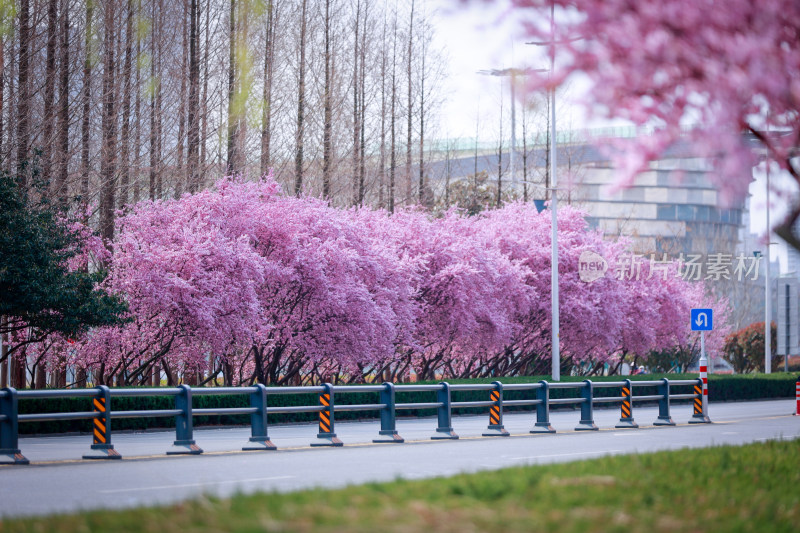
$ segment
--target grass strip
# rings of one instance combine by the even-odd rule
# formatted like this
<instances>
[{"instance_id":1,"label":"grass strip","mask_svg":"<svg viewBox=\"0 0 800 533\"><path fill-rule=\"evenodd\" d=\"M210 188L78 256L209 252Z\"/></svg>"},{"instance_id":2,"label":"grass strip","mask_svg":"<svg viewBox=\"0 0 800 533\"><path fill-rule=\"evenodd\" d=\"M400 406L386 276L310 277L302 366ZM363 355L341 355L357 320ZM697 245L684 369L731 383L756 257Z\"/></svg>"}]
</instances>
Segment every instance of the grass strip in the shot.
<instances>
[{"instance_id":1,"label":"grass strip","mask_svg":"<svg viewBox=\"0 0 800 533\"><path fill-rule=\"evenodd\" d=\"M800 440L608 457L564 464L521 467L445 478L364 485L338 490L313 490L284 494L240 495L230 499L207 497L173 506L119 511L103 511L0 522L1 532L189 532L325 531L405 531L468 532L550 531L583 533L602 532L797 532L800 521Z\"/></svg>"}]
</instances>

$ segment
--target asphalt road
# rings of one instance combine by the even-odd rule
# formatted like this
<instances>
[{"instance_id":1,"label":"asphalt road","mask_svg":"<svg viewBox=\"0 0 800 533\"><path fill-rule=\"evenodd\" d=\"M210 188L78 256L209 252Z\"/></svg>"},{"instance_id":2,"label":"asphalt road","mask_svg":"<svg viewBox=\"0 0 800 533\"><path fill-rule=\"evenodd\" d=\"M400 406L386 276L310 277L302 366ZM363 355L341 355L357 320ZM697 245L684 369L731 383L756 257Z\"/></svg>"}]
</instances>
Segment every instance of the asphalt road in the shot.
<instances>
[{"instance_id":1,"label":"asphalt road","mask_svg":"<svg viewBox=\"0 0 800 533\"><path fill-rule=\"evenodd\" d=\"M793 417L794 400L710 404L711 424L687 425L691 407L684 405L672 406L673 427L652 427L657 415L656 408L636 408L634 413L639 429L613 429L620 416L616 409L595 409L595 419L600 431L573 431L579 419L579 411L553 411L550 422L559 433L546 435L529 435L536 417L531 413L506 415L504 422L512 437L480 437L488 422L486 416L456 417L452 424L461 438L454 441L430 441L437 422L433 418L398 421L398 431L407 441L403 444L371 444L380 425L377 421L336 424L336 432L346 446L339 448L312 448L308 445L316 438L317 425L271 426L270 438L280 448L276 451L242 452L241 448L249 436L249 429L208 429L195 431L195 441L206 452L198 456L164 456L174 439L174 432L159 432L115 434L112 440L124 459L116 461L83 461L78 458L89 450L90 436L72 436L20 439L20 449L33 463L28 466L0 466L0 516L40 515L98 508L119 508L172 503L206 494L228 496L238 492L290 491L314 487L337 487L374 481L425 478L523 465L571 461L608 455L625 454L770 440L800 438L800 417Z\"/></svg>"}]
</instances>

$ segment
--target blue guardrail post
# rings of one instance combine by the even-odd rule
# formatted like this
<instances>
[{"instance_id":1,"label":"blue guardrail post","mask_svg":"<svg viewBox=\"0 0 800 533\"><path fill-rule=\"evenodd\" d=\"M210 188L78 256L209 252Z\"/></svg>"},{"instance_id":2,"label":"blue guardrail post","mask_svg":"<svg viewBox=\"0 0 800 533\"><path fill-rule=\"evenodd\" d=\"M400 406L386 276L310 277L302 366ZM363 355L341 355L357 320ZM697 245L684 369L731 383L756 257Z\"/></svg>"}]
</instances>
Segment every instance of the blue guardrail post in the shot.
<instances>
[{"instance_id":1,"label":"blue guardrail post","mask_svg":"<svg viewBox=\"0 0 800 533\"><path fill-rule=\"evenodd\" d=\"M622 388L621 392L623 400L621 404L621 417L615 428L638 428L639 426L634 420L632 413L632 380L626 379Z\"/></svg>"},{"instance_id":2,"label":"blue guardrail post","mask_svg":"<svg viewBox=\"0 0 800 533\"><path fill-rule=\"evenodd\" d=\"M337 438L335 431L335 422L334 417L335 409L333 385L326 382L323 386L323 391L319 396L319 404L323 407L319 412L319 432L317 436L318 440L310 444L314 447L329 446L337 447L343 446L343 442Z\"/></svg>"},{"instance_id":3,"label":"blue guardrail post","mask_svg":"<svg viewBox=\"0 0 800 533\"><path fill-rule=\"evenodd\" d=\"M460 437L453 431L451 420L451 392L449 383L444 382L440 383L440 388L437 392L437 402L441 404L437 409L438 426L434 434L431 438L432 440L457 439Z\"/></svg>"},{"instance_id":4,"label":"blue guardrail post","mask_svg":"<svg viewBox=\"0 0 800 533\"><path fill-rule=\"evenodd\" d=\"M180 392L176 397L176 408L182 412L176 416L176 439L171 448L167 451L167 455L173 455L190 454L195 455L200 454L204 451L197 445L193 439L192 391L190 386L184 384L179 387Z\"/></svg>"},{"instance_id":5,"label":"blue guardrail post","mask_svg":"<svg viewBox=\"0 0 800 533\"><path fill-rule=\"evenodd\" d=\"M5 388L1 390L6 394L0 395L0 414L3 418L0 421L0 464L12 464L25 465L29 464L29 460L21 454L21 451L18 446L18 404L17 391L13 388Z\"/></svg>"},{"instance_id":6,"label":"blue guardrail post","mask_svg":"<svg viewBox=\"0 0 800 533\"><path fill-rule=\"evenodd\" d=\"M587 430L594 431L599 430L593 419L593 382L590 380L584 380L584 385L581 389L581 396L583 400L581 404L581 420L574 430L581 431Z\"/></svg>"},{"instance_id":7,"label":"blue guardrail post","mask_svg":"<svg viewBox=\"0 0 800 533\"><path fill-rule=\"evenodd\" d=\"M658 394L662 396L659 402L659 414L657 419L653 424L658 426L665 425L671 426L676 425L670 415L670 405L669 398L670 394L669 385L669 380L664 377L658 387Z\"/></svg>"},{"instance_id":8,"label":"blue guardrail post","mask_svg":"<svg viewBox=\"0 0 800 533\"><path fill-rule=\"evenodd\" d=\"M92 399L92 403L93 411L99 414L92 421L93 429L92 434L94 438L90 447L91 451L83 456L83 459L101 460L104 459L121 459L121 455L115 450L111 442L110 389L104 385L97 386L98 392L98 396Z\"/></svg>"},{"instance_id":9,"label":"blue guardrail post","mask_svg":"<svg viewBox=\"0 0 800 533\"><path fill-rule=\"evenodd\" d=\"M489 424L486 431L481 436L501 436L506 437L511 435L504 427L503 422L503 386L501 382L496 381L491 384L495 387L490 393L490 400L495 404L490 406L489 417Z\"/></svg>"},{"instance_id":10,"label":"blue guardrail post","mask_svg":"<svg viewBox=\"0 0 800 533\"><path fill-rule=\"evenodd\" d=\"M380 403L384 405L380 412L381 429L379 431L379 436L372 441L375 443L403 443L404 439L400 436L396 430L395 388L393 383L385 382L383 385L384 389L380 393Z\"/></svg>"},{"instance_id":11,"label":"blue guardrail post","mask_svg":"<svg viewBox=\"0 0 800 533\"><path fill-rule=\"evenodd\" d=\"M533 428L529 433L554 433L557 431L550 425L549 416L549 383L543 380L539 382L539 387L536 391L536 395L539 402L536 406L536 410L537 420Z\"/></svg>"},{"instance_id":12,"label":"blue guardrail post","mask_svg":"<svg viewBox=\"0 0 800 533\"><path fill-rule=\"evenodd\" d=\"M250 394L250 406L258 410L251 414L251 436L248 443L242 449L246 451L257 450L276 450L277 448L270 440L268 433L267 406L267 388L262 384L255 384L256 390Z\"/></svg>"}]
</instances>

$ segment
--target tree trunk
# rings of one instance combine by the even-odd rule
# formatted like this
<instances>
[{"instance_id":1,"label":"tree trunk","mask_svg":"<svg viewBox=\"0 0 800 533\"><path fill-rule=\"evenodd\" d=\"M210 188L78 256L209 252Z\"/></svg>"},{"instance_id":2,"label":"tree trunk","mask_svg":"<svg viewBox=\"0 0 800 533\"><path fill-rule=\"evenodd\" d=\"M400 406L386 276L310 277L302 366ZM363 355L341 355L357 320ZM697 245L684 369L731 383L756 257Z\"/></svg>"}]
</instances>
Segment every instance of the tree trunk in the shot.
<instances>
[{"instance_id":1,"label":"tree trunk","mask_svg":"<svg viewBox=\"0 0 800 533\"><path fill-rule=\"evenodd\" d=\"M412 158L412 126L413 104L412 81L412 70L414 19L415 0L412 0L409 26L407 58L407 130L406 163L405 173L406 181L406 202L410 203L412 200L412 176L411 172Z\"/></svg>"},{"instance_id":2,"label":"tree trunk","mask_svg":"<svg viewBox=\"0 0 800 533\"><path fill-rule=\"evenodd\" d=\"M332 67L330 25L331 27L330 0L325 0L324 41L324 66L325 70L324 89L324 102L323 145L323 167L322 171L323 187L322 194L325 199L330 198L330 179L331 161L332 105L331 71Z\"/></svg>"},{"instance_id":3,"label":"tree trunk","mask_svg":"<svg viewBox=\"0 0 800 533\"><path fill-rule=\"evenodd\" d=\"M90 129L92 65L93 67L92 57L94 2L86 2L86 23L84 45L84 56L82 102L81 149L81 180L80 191L83 217L88 217L89 193L89 181Z\"/></svg>"},{"instance_id":4,"label":"tree trunk","mask_svg":"<svg viewBox=\"0 0 800 533\"><path fill-rule=\"evenodd\" d=\"M62 206L66 206L68 197L69 147L69 126L70 122L69 109L69 39L70 33L69 0L62 0L60 57L59 72L59 104L57 128L57 135L59 150L54 191Z\"/></svg>"},{"instance_id":5,"label":"tree trunk","mask_svg":"<svg viewBox=\"0 0 800 533\"><path fill-rule=\"evenodd\" d=\"M116 113L114 95L115 81L114 77L115 69L115 6L116 2L112 0L104 4L104 39L102 97L102 130L101 167L100 234L108 243L113 239L114 229L114 218L116 183Z\"/></svg>"},{"instance_id":6,"label":"tree trunk","mask_svg":"<svg viewBox=\"0 0 800 533\"><path fill-rule=\"evenodd\" d=\"M307 0L302 0L299 58L298 106L297 111L296 145L295 168L295 185L294 187L295 195L299 196L302 192L303 178L304 141L305 71L306 39L307 23Z\"/></svg>"},{"instance_id":7,"label":"tree trunk","mask_svg":"<svg viewBox=\"0 0 800 533\"><path fill-rule=\"evenodd\" d=\"M198 189L205 183L205 176L207 159L206 152L207 136L208 114L207 98L208 92L209 64L209 28L210 6L208 3L206 7L205 32L205 39L203 57L204 68L203 83L202 106L202 119L200 149L201 149L198 172Z\"/></svg>"},{"instance_id":8,"label":"tree trunk","mask_svg":"<svg viewBox=\"0 0 800 533\"><path fill-rule=\"evenodd\" d=\"M121 170L118 206L121 210L127 204L130 185L130 138L131 90L132 58L133 6L134 0L128 0L127 4L126 23L125 51L124 64L122 71L123 81L122 115L121 136Z\"/></svg>"},{"instance_id":9,"label":"tree trunk","mask_svg":"<svg viewBox=\"0 0 800 533\"><path fill-rule=\"evenodd\" d=\"M186 128L187 118L187 72L189 69L189 45L187 35L188 33L185 3L181 19L182 55L178 116L178 135L176 145L176 175L174 179L174 197L179 199L185 189L189 188L184 165Z\"/></svg>"},{"instance_id":10,"label":"tree trunk","mask_svg":"<svg viewBox=\"0 0 800 533\"><path fill-rule=\"evenodd\" d=\"M361 1L357 0L356 5L354 36L354 46L352 87L353 93L353 125L352 168L352 205L359 205L358 167L359 155L359 139L360 135L359 120L359 99L358 84L359 46L360 44L359 39L361 8Z\"/></svg>"},{"instance_id":11,"label":"tree trunk","mask_svg":"<svg viewBox=\"0 0 800 533\"><path fill-rule=\"evenodd\" d=\"M236 0L230 0L230 5L229 56L228 81L228 127L227 136L227 172L230 176L239 170L236 168L237 150L236 142L237 136L238 118L236 117L235 102L237 73L236 71L237 63L236 56L237 38L236 34L237 30L236 19L237 12L236 5Z\"/></svg>"},{"instance_id":12,"label":"tree trunk","mask_svg":"<svg viewBox=\"0 0 800 533\"><path fill-rule=\"evenodd\" d=\"M29 75L30 37L30 0L20 0L18 18L19 22L18 86L17 109L17 126L16 130L18 182L23 190L28 188L28 177L30 173L29 165L25 166L28 162L28 151L30 131L30 98Z\"/></svg>"},{"instance_id":13,"label":"tree trunk","mask_svg":"<svg viewBox=\"0 0 800 533\"><path fill-rule=\"evenodd\" d=\"M397 85L396 73L397 59L397 15L395 11L393 25L393 40L392 73L391 80L392 86L391 90L390 121L390 171L388 191L389 211L393 214L395 205L396 156L396 107L397 99L396 95Z\"/></svg>"},{"instance_id":14,"label":"tree trunk","mask_svg":"<svg viewBox=\"0 0 800 533\"><path fill-rule=\"evenodd\" d=\"M56 49L58 20L57 13L58 0L47 0L47 30L44 90L44 114L43 118L44 126L42 145L43 152L42 173L44 179L48 181L49 193L53 199L55 195L55 181L52 175L55 156L55 144L53 135L55 127L55 113L54 108L56 76Z\"/></svg>"},{"instance_id":15,"label":"tree trunk","mask_svg":"<svg viewBox=\"0 0 800 533\"><path fill-rule=\"evenodd\" d=\"M199 144L200 140L199 123L199 59L198 55L199 41L199 26L200 20L199 15L198 0L191 0L190 11L189 77L188 139L188 190L193 193L199 191Z\"/></svg>"}]
</instances>

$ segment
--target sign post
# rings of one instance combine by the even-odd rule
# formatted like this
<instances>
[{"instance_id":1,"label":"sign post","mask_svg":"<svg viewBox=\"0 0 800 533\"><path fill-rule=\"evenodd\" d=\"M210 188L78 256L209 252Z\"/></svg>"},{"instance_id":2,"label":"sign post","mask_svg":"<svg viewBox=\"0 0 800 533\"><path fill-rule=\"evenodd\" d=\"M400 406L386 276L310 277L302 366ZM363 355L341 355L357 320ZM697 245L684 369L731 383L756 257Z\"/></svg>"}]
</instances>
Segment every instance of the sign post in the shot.
<instances>
[{"instance_id":1,"label":"sign post","mask_svg":"<svg viewBox=\"0 0 800 533\"><path fill-rule=\"evenodd\" d=\"M705 331L713 331L713 310L708 308L691 309L691 327L692 331L700 331L701 339L701 354L699 362L699 371L702 382L702 404L703 414L707 416L708 412L708 392L707 369L708 362L706 357L704 341L704 335Z\"/></svg>"}]
</instances>

